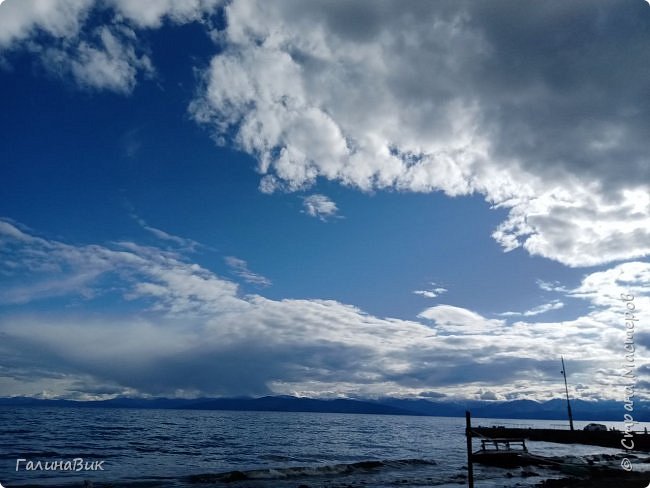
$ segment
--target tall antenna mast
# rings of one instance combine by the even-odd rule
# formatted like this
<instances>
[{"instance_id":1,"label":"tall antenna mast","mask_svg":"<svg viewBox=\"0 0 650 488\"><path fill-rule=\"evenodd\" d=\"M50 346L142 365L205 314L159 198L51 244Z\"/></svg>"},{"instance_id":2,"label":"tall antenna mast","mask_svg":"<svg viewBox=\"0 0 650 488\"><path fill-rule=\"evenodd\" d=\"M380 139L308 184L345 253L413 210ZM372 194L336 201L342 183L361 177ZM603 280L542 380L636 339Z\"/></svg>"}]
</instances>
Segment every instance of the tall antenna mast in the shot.
<instances>
[{"instance_id":1,"label":"tall antenna mast","mask_svg":"<svg viewBox=\"0 0 650 488\"><path fill-rule=\"evenodd\" d=\"M572 413L569 396L566 375L566 371L562 355L561 357L562 365L562 370L561 372L564 378L565 385L565 389L567 402L568 414L570 425L570 430L573 431L574 429L573 418Z\"/></svg>"}]
</instances>

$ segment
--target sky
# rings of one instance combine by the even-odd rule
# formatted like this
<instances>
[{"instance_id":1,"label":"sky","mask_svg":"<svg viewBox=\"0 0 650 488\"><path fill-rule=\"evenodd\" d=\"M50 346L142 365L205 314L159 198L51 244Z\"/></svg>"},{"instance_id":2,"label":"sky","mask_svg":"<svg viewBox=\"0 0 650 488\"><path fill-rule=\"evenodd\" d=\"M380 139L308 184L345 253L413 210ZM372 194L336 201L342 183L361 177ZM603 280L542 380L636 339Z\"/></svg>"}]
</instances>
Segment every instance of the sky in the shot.
<instances>
[{"instance_id":1,"label":"sky","mask_svg":"<svg viewBox=\"0 0 650 488\"><path fill-rule=\"evenodd\" d=\"M587 400L622 400L631 380L639 398L646 398L650 379L650 156L650 6L643 0L592 2L345 1L251 0L5 0L0 9L0 395L63 398L246 396L286 394L314 397L545 400L564 394L560 357L565 356L571 396ZM620 376L632 358L635 379Z\"/></svg>"}]
</instances>

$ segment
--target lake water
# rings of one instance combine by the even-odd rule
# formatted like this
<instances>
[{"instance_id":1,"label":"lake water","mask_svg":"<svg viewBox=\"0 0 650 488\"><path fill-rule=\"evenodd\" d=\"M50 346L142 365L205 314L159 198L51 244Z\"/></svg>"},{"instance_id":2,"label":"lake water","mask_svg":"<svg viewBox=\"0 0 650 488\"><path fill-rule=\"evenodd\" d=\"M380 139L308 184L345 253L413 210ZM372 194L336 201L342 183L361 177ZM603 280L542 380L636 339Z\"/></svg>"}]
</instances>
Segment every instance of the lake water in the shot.
<instances>
[{"instance_id":1,"label":"lake water","mask_svg":"<svg viewBox=\"0 0 650 488\"><path fill-rule=\"evenodd\" d=\"M5 487L42 485L49 486L83 486L85 479L100 485L143 487L200 487L205 486L297 488L302 485L312 488L423 486L446 488L466 486L464 418L302 413L242 412L217 411L0 407L0 482ZM476 487L531 486L542 481L539 476L522 477L521 468L507 470L475 466ZM540 455L587 455L620 451L592 446L563 445L529 442L529 450ZM26 462L70 461L82 457L85 463L102 462L103 470L77 472L25 470ZM526 424L532 426L549 426L549 421L495 420L473 419L474 425ZM560 476L535 468L535 472L544 477ZM17 459L26 459L20 465L16 472ZM576 422L578 429L587 422Z\"/></svg>"}]
</instances>

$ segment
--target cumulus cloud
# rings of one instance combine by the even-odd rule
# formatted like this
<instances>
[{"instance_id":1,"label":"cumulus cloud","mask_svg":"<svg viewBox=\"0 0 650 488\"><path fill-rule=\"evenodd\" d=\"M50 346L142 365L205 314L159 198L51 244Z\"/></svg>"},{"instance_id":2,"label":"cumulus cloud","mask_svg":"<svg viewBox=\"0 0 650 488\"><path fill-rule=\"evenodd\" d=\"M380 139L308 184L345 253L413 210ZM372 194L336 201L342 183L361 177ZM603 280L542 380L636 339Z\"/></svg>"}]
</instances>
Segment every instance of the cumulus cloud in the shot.
<instances>
[{"instance_id":1,"label":"cumulus cloud","mask_svg":"<svg viewBox=\"0 0 650 488\"><path fill-rule=\"evenodd\" d=\"M515 2L378 2L347 3L282 1L271 4L253 0L238 0L227 5L227 27L221 36L223 52L214 57L205 75L203 91L189 108L196 120L208 125L223 142L233 133L232 142L258 159L265 191L305 189L322 177L367 191L387 188L420 192L442 191L451 196L481 193L492 205L509 210L509 217L494 231L494 238L507 250L518 248L572 266L586 266L650 254L650 175L644 143L650 117L642 101L649 74L638 61L649 54L645 34L649 20L643 5L617 2L596 6L587 2L573 2L560 9L542 4L522 6Z\"/></svg>"},{"instance_id":2,"label":"cumulus cloud","mask_svg":"<svg viewBox=\"0 0 650 488\"><path fill-rule=\"evenodd\" d=\"M181 2L173 0L142 0L135 2L128 0L109 0L108 4L112 5L117 15L124 17L139 27L152 28L159 28L165 19L174 24L182 24L190 22L201 21L223 3L223 0L185 0Z\"/></svg>"},{"instance_id":3,"label":"cumulus cloud","mask_svg":"<svg viewBox=\"0 0 650 488\"><path fill-rule=\"evenodd\" d=\"M0 12L0 46L10 47L12 43L22 41L39 32L47 34L54 39L73 39L79 34L89 14L94 8L107 10L112 13L117 24L127 22L141 28L159 28L164 20L177 24L200 21L213 12L221 4L223 0L190 0L182 2L176 2L172 0L143 0L136 2L125 0L34 0L8 0L3 2Z\"/></svg>"},{"instance_id":4,"label":"cumulus cloud","mask_svg":"<svg viewBox=\"0 0 650 488\"><path fill-rule=\"evenodd\" d=\"M323 221L326 221L331 218L338 216L338 208L335 202L326 196L321 194L314 194L303 198L303 212L312 217L318 218Z\"/></svg>"},{"instance_id":5,"label":"cumulus cloud","mask_svg":"<svg viewBox=\"0 0 650 488\"><path fill-rule=\"evenodd\" d=\"M580 286L568 292L569 296L590 300L595 305L604 309L621 308L621 296L631 294L636 297L636 307L645 312L650 308L647 285L650 279L650 263L638 261L623 263L609 269L592 273L584 277Z\"/></svg>"},{"instance_id":6,"label":"cumulus cloud","mask_svg":"<svg viewBox=\"0 0 650 488\"><path fill-rule=\"evenodd\" d=\"M136 85L138 73L144 76L152 76L154 71L149 56L145 54L136 52L135 43L135 33L130 29L126 27L110 29L106 27L100 27L86 40L80 41L77 45L47 48L42 52L42 61L48 70L62 77L71 76L81 88L107 90L125 93L130 93Z\"/></svg>"},{"instance_id":7,"label":"cumulus cloud","mask_svg":"<svg viewBox=\"0 0 650 488\"><path fill-rule=\"evenodd\" d=\"M22 40L40 30L56 38L75 36L79 31L93 3L93 0L6 0L0 7L0 46L7 48L14 42Z\"/></svg>"},{"instance_id":8,"label":"cumulus cloud","mask_svg":"<svg viewBox=\"0 0 650 488\"><path fill-rule=\"evenodd\" d=\"M155 73L150 59L136 35L134 28L159 28L165 20L177 24L203 20L214 12L221 0L194 0L179 2L168 0L147 0L135 2L120 0L9 0L2 5L0 12L0 47L7 51L25 48L38 55L46 68L55 74L64 78L72 78L81 88L107 90L126 94L130 93L141 76L150 77ZM110 19L106 24L97 26L88 21L97 10Z\"/></svg>"},{"instance_id":9,"label":"cumulus cloud","mask_svg":"<svg viewBox=\"0 0 650 488\"><path fill-rule=\"evenodd\" d=\"M264 287L270 286L272 283L269 279L259 274L253 272L248 268L248 264L246 261L233 256L229 256L225 258L226 264L231 268L232 273L241 278L246 282L252 284Z\"/></svg>"},{"instance_id":10,"label":"cumulus cloud","mask_svg":"<svg viewBox=\"0 0 650 488\"><path fill-rule=\"evenodd\" d=\"M499 320L487 319L476 313L463 308L447 305L441 305L429 308L421 312L418 317L433 321L437 330L453 333L469 334L486 333L493 333L497 334L503 332L505 323L503 320Z\"/></svg>"}]
</instances>

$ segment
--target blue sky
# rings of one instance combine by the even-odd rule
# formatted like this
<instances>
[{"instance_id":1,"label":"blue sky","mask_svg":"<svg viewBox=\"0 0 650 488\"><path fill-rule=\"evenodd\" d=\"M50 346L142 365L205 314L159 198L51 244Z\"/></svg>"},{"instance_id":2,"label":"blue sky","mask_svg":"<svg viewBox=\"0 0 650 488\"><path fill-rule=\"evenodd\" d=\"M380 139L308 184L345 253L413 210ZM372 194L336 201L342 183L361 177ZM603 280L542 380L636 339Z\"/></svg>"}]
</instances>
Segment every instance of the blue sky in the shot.
<instances>
[{"instance_id":1,"label":"blue sky","mask_svg":"<svg viewBox=\"0 0 650 488\"><path fill-rule=\"evenodd\" d=\"M3 190L0 200L0 335L0 395L93 398L122 394L180 396L287 393L315 396L394 396L502 399L555 397L563 393L557 365L561 354L568 358L576 395L587 399L616 398L623 351L625 302L616 297L632 292L640 314L647 310L650 281L650 172L645 140L650 123L646 90L649 75L637 61L647 55L650 12L644 2L513 9L509 2L413 4L390 2L315 4L200 1L188 3L60 0L45 4L8 0L0 6L0 160ZM640 320L637 338L640 384L646 383L648 334Z\"/></svg>"}]
</instances>

